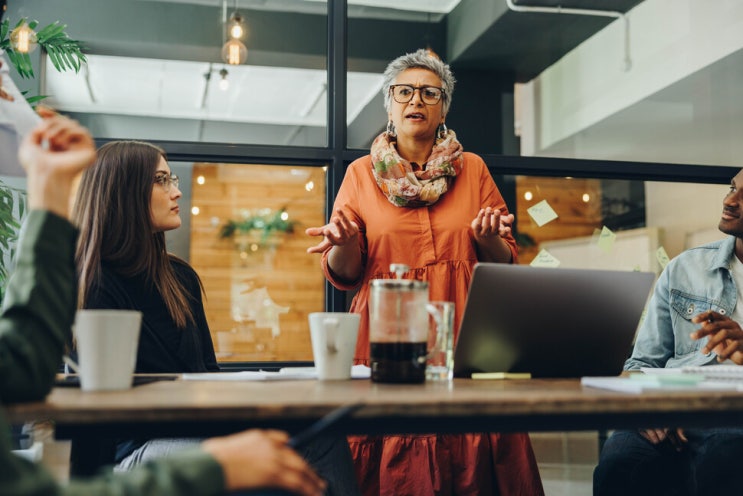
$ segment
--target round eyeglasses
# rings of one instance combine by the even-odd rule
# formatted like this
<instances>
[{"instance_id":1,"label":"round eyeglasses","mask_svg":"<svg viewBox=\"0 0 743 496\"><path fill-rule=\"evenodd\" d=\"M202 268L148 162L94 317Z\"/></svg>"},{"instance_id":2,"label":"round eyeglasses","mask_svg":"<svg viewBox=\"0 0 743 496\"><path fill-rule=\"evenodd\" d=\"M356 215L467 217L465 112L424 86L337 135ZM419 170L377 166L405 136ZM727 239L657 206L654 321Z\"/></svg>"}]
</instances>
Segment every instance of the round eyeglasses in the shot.
<instances>
[{"instance_id":1,"label":"round eyeglasses","mask_svg":"<svg viewBox=\"0 0 743 496\"><path fill-rule=\"evenodd\" d=\"M423 102L428 105L436 105L441 99L444 92L443 88L432 86L421 86L417 87L412 85L402 84L390 85L390 90L395 101L402 104L407 103L411 101L416 91L419 91L420 97Z\"/></svg>"},{"instance_id":2,"label":"round eyeglasses","mask_svg":"<svg viewBox=\"0 0 743 496\"><path fill-rule=\"evenodd\" d=\"M169 175L165 174L159 174L155 176L154 182L162 186L165 191L169 193L172 184L177 188L179 187L179 178L174 174Z\"/></svg>"}]
</instances>

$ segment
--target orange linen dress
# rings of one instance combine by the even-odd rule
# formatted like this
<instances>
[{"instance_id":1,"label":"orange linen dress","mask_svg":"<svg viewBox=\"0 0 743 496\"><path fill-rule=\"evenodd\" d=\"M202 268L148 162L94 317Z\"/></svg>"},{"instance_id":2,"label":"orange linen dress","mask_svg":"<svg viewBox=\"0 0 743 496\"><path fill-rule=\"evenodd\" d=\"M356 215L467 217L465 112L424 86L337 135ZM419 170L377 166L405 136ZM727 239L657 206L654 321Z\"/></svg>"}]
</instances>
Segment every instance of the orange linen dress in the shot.
<instances>
[{"instance_id":1,"label":"orange linen dress","mask_svg":"<svg viewBox=\"0 0 743 496\"><path fill-rule=\"evenodd\" d=\"M405 277L429 281L429 300L448 300L456 303L455 330L456 339L477 252L470 225L480 209L489 206L507 213L505 203L482 159L473 153L464 153L463 171L455 178L448 191L433 206L417 208L398 207L392 204L380 190L373 176L370 156L361 157L349 166L335 202L334 209L343 209L349 218L358 224L363 235L359 237L365 265L361 279L350 283L336 278L328 269L326 251L322 258L322 266L328 281L341 290L359 289L349 310L362 315L355 357L355 363L369 364L369 331L368 312L369 280L395 277L389 270L390 263L404 263L412 269ZM394 436L350 436L349 440L363 496L446 495L543 495L543 489L528 434L477 433L460 435L429 434ZM515 261L517 254L516 241L510 235L507 240Z\"/></svg>"}]
</instances>

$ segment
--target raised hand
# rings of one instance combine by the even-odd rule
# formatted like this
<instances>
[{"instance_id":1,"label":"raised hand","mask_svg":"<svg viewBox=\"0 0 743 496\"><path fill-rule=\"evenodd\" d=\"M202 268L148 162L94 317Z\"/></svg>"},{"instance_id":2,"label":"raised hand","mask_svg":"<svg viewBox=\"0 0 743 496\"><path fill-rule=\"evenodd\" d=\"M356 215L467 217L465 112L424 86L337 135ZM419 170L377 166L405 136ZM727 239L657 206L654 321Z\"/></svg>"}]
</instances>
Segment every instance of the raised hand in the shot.
<instances>
[{"instance_id":1,"label":"raised hand","mask_svg":"<svg viewBox=\"0 0 743 496\"><path fill-rule=\"evenodd\" d=\"M0 75L0 99L6 100L12 102L14 101L14 97L8 93L4 86L3 87L2 79L2 75ZM0 67L1 69L3 63L1 59L0 62Z\"/></svg>"},{"instance_id":2,"label":"raised hand","mask_svg":"<svg viewBox=\"0 0 743 496\"><path fill-rule=\"evenodd\" d=\"M24 139L19 150L19 160L28 173L28 204L30 209L45 209L64 217L68 216L71 189L76 176L93 162L96 156L95 144L88 130L71 119L58 115L50 109L40 108L38 113L43 119Z\"/></svg>"},{"instance_id":3,"label":"raised hand","mask_svg":"<svg viewBox=\"0 0 743 496\"><path fill-rule=\"evenodd\" d=\"M481 241L494 236L507 236L511 231L511 226L514 221L514 217L512 213L505 216L502 215L500 209L487 207L480 210L475 218L471 223L471 227L476 241Z\"/></svg>"},{"instance_id":4,"label":"raised hand","mask_svg":"<svg viewBox=\"0 0 743 496\"><path fill-rule=\"evenodd\" d=\"M313 236L323 236L324 238L320 243L307 249L307 253L322 253L332 246L343 246L352 241L356 242L359 234L359 227L355 222L351 221L341 209L337 209L331 217L329 223L323 226L305 229L306 234Z\"/></svg>"}]
</instances>

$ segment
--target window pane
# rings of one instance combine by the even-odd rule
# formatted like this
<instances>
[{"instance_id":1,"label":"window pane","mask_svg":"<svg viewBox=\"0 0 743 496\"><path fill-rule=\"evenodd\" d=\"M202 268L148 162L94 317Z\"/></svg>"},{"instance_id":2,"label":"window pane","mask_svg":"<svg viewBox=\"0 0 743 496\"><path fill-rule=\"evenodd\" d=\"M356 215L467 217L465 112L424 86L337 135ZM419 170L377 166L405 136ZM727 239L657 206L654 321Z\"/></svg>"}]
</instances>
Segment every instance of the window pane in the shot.
<instances>
[{"instance_id":1,"label":"window pane","mask_svg":"<svg viewBox=\"0 0 743 496\"><path fill-rule=\"evenodd\" d=\"M166 1L112 2L90 2L86 0L70 0L62 4L30 0L28 11L40 18L61 19L71 27L70 34L85 44L88 63L79 73L55 71L49 58L40 93L50 95L47 104L72 115L102 138L323 147L327 145L327 3L298 0L272 0L257 2L174 2ZM242 15L245 33L239 40L248 49L245 63L230 65L221 54L228 37L224 21L230 19L235 11ZM69 13L85 12L85 19Z\"/></svg>"},{"instance_id":2,"label":"window pane","mask_svg":"<svg viewBox=\"0 0 743 496\"><path fill-rule=\"evenodd\" d=\"M201 278L206 292L204 304L218 359L224 361L312 360L307 318L309 313L324 310L324 277L319 265L319 256L306 254L306 249L318 241L304 234L306 228L325 224L325 167L197 163L192 166L190 203L180 199L182 211L190 210L190 262ZM172 167L177 174L184 175L179 167Z\"/></svg>"},{"instance_id":3,"label":"window pane","mask_svg":"<svg viewBox=\"0 0 743 496\"><path fill-rule=\"evenodd\" d=\"M516 207L510 206L516 216L516 229L519 246L519 263L561 267L651 271L659 274L663 267L662 252L672 258L684 250L723 237L717 228L724 195L728 186L702 184L521 176L515 176ZM693 209L686 205L688 198L694 198Z\"/></svg>"}]
</instances>

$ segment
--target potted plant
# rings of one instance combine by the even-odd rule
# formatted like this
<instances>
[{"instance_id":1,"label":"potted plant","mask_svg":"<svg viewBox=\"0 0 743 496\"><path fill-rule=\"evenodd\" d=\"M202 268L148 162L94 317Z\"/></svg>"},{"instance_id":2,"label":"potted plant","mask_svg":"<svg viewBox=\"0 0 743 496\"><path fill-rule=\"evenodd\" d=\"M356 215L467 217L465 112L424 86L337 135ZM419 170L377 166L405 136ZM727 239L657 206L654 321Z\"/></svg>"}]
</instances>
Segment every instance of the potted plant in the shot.
<instances>
[{"instance_id":1,"label":"potted plant","mask_svg":"<svg viewBox=\"0 0 743 496\"><path fill-rule=\"evenodd\" d=\"M280 243L283 233L293 233L295 222L290 220L285 208L275 211L266 208L254 210L242 210L240 219L230 219L221 226L219 233L220 238L234 238L237 244L252 243L261 248L268 247L274 247Z\"/></svg>"},{"instance_id":2,"label":"potted plant","mask_svg":"<svg viewBox=\"0 0 743 496\"><path fill-rule=\"evenodd\" d=\"M0 179L0 302L3 299L5 286L9 271L6 263L13 259L20 226L20 220L23 216L25 211L25 196L23 192L9 186Z\"/></svg>"}]
</instances>

